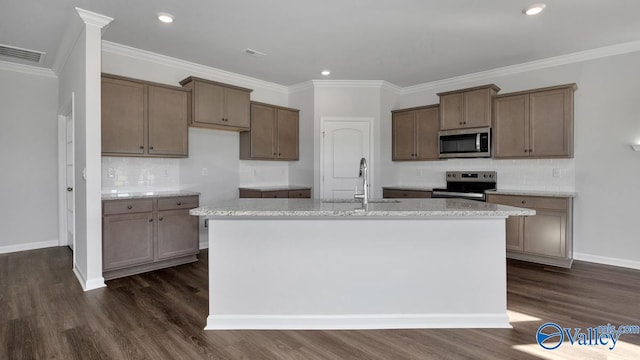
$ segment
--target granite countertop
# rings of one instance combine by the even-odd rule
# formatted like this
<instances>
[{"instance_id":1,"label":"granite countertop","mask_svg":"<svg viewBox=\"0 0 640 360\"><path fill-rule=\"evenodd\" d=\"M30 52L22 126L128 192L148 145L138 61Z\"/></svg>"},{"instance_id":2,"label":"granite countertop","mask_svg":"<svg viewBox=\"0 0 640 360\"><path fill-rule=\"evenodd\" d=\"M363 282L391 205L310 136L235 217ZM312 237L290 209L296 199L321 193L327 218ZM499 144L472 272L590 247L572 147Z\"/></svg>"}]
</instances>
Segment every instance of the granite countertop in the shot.
<instances>
[{"instance_id":1,"label":"granite countertop","mask_svg":"<svg viewBox=\"0 0 640 360\"><path fill-rule=\"evenodd\" d=\"M282 185L280 186L259 186L243 187L239 187L240 190L267 191L275 191L296 190L311 189L311 186L291 185Z\"/></svg>"},{"instance_id":2,"label":"granite countertop","mask_svg":"<svg viewBox=\"0 0 640 360\"><path fill-rule=\"evenodd\" d=\"M573 198L577 196L577 192L557 191L549 191L527 190L518 190L500 189L495 190L489 190L484 193L490 194L505 195L535 196L554 197L568 198Z\"/></svg>"},{"instance_id":3,"label":"granite countertop","mask_svg":"<svg viewBox=\"0 0 640 360\"><path fill-rule=\"evenodd\" d=\"M383 189L398 190L402 190L421 191L432 191L434 187L428 187L417 185L388 185L382 187Z\"/></svg>"},{"instance_id":4,"label":"granite countertop","mask_svg":"<svg viewBox=\"0 0 640 360\"><path fill-rule=\"evenodd\" d=\"M200 193L198 192L176 190L174 191L159 191L137 192L106 193L102 193L102 200L134 199L139 198L145 198L168 197L187 196L200 195Z\"/></svg>"},{"instance_id":5,"label":"granite countertop","mask_svg":"<svg viewBox=\"0 0 640 360\"><path fill-rule=\"evenodd\" d=\"M223 218L228 217L242 218L263 217L387 217L395 218L400 217L492 217L525 216L535 215L535 210L461 199L409 199L395 200L387 199L377 200L373 199L365 208L360 203L349 200L339 200L331 202L314 199L235 199L189 210L191 215Z\"/></svg>"}]
</instances>

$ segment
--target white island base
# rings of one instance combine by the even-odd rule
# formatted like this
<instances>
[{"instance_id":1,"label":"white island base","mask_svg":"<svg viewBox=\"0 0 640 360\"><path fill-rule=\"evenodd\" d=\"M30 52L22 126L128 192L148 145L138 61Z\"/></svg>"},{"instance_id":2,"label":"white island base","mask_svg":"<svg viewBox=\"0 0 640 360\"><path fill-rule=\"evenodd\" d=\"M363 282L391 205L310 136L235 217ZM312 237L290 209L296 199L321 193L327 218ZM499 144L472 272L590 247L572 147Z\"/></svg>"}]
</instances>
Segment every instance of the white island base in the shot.
<instances>
[{"instance_id":1,"label":"white island base","mask_svg":"<svg viewBox=\"0 0 640 360\"><path fill-rule=\"evenodd\" d=\"M213 216L209 218L209 252L210 312L205 329L382 329L407 328L511 328L506 311L505 214L488 216L378 217L245 217Z\"/></svg>"}]
</instances>

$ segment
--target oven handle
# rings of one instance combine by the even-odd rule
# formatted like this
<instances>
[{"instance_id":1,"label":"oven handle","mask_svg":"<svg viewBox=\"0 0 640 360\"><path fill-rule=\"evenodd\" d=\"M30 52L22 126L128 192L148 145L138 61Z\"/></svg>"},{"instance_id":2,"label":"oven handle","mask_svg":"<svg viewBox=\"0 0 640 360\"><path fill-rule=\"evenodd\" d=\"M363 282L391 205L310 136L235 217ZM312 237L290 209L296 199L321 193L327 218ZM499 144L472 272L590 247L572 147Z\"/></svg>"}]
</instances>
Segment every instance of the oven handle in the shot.
<instances>
[{"instance_id":1,"label":"oven handle","mask_svg":"<svg viewBox=\"0 0 640 360\"><path fill-rule=\"evenodd\" d=\"M432 197L439 197L437 196L446 197L452 197L471 198L484 198L484 194L474 193L454 192L448 192L444 193L433 191L432 193Z\"/></svg>"}]
</instances>

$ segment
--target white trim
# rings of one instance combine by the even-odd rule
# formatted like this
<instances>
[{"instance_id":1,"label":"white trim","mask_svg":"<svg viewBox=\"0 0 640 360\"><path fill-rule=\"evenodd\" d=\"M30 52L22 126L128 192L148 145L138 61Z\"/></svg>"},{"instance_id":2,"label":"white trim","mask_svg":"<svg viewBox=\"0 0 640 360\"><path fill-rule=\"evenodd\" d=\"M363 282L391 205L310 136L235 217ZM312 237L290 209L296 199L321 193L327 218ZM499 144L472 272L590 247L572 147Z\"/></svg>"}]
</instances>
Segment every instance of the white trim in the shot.
<instances>
[{"instance_id":1,"label":"white trim","mask_svg":"<svg viewBox=\"0 0 640 360\"><path fill-rule=\"evenodd\" d=\"M537 70L596 59L640 51L640 40L626 43L603 47L534 61L494 69L460 76L445 79L412 86L402 88L401 94L403 95L432 90L438 88L466 84L470 82L479 81L491 80L497 77Z\"/></svg>"},{"instance_id":2,"label":"white trim","mask_svg":"<svg viewBox=\"0 0 640 360\"><path fill-rule=\"evenodd\" d=\"M292 85L288 87L288 92L289 94L306 91L307 90L314 89L314 85L313 81L309 80L298 84Z\"/></svg>"},{"instance_id":3,"label":"white trim","mask_svg":"<svg viewBox=\"0 0 640 360\"><path fill-rule=\"evenodd\" d=\"M386 84L391 84L387 82L382 80L311 80L311 81L315 88L333 88L337 87L344 88L382 88Z\"/></svg>"},{"instance_id":4,"label":"white trim","mask_svg":"<svg viewBox=\"0 0 640 360\"><path fill-rule=\"evenodd\" d=\"M44 68L28 65L10 62L0 60L0 70L12 71L13 72L18 72L32 75L49 77L53 78L57 78L56 73L50 69Z\"/></svg>"},{"instance_id":5,"label":"white trim","mask_svg":"<svg viewBox=\"0 0 640 360\"><path fill-rule=\"evenodd\" d=\"M300 330L304 329L313 330L376 329L422 329L445 328L512 328L505 312L498 314L406 314L338 315L208 315L205 330L261 330L265 329L292 330Z\"/></svg>"},{"instance_id":6,"label":"white trim","mask_svg":"<svg viewBox=\"0 0 640 360\"><path fill-rule=\"evenodd\" d=\"M199 245L199 249L201 250L210 248L209 247L209 243L207 242L200 242Z\"/></svg>"},{"instance_id":7,"label":"white trim","mask_svg":"<svg viewBox=\"0 0 640 360\"><path fill-rule=\"evenodd\" d=\"M25 251L44 248L57 247L59 243L58 239L53 240L38 242L28 243L12 245L4 246L0 247L0 254L3 254L16 252Z\"/></svg>"},{"instance_id":8,"label":"white trim","mask_svg":"<svg viewBox=\"0 0 640 360\"><path fill-rule=\"evenodd\" d=\"M110 17L93 12L77 7L75 9L82 20L86 25L90 25L95 26L101 28L103 32L106 28L114 19Z\"/></svg>"},{"instance_id":9,"label":"white trim","mask_svg":"<svg viewBox=\"0 0 640 360\"><path fill-rule=\"evenodd\" d=\"M243 75L238 74L223 70L171 57L139 49L107 41L102 40L102 51L105 52L119 55L181 69L191 74L201 74L207 77L214 77L216 81L220 81L240 86L251 87L256 87L284 94L288 94L288 87Z\"/></svg>"},{"instance_id":10,"label":"white trim","mask_svg":"<svg viewBox=\"0 0 640 360\"><path fill-rule=\"evenodd\" d=\"M632 260L617 258L607 257L596 255L582 253L578 253L574 252L573 254L574 260L576 260L595 263L613 266L622 267L640 270L640 261Z\"/></svg>"},{"instance_id":11,"label":"white trim","mask_svg":"<svg viewBox=\"0 0 640 360\"><path fill-rule=\"evenodd\" d=\"M88 280L87 281L86 277L79 268L74 266L73 271L80 284L82 288L85 292L99 288L106 287L103 277L96 278Z\"/></svg>"}]
</instances>

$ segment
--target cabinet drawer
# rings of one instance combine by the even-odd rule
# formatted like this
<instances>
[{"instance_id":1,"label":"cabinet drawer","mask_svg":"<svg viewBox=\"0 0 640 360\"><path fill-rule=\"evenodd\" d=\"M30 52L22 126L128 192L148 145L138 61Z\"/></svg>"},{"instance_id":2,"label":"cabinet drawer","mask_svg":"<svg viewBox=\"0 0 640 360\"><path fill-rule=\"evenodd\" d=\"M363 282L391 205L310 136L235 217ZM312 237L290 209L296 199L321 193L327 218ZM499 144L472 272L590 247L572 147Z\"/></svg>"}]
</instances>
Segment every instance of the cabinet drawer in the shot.
<instances>
[{"instance_id":1,"label":"cabinet drawer","mask_svg":"<svg viewBox=\"0 0 640 360\"><path fill-rule=\"evenodd\" d=\"M176 197L158 198L158 210L163 210L186 209L190 209L198 207L198 196L184 196L180 197Z\"/></svg>"},{"instance_id":2,"label":"cabinet drawer","mask_svg":"<svg viewBox=\"0 0 640 360\"><path fill-rule=\"evenodd\" d=\"M262 194L262 198L288 198L289 196L289 191L285 190L281 191L263 191Z\"/></svg>"},{"instance_id":3,"label":"cabinet drawer","mask_svg":"<svg viewBox=\"0 0 640 360\"><path fill-rule=\"evenodd\" d=\"M383 198L431 198L431 191L406 190L401 190L383 189Z\"/></svg>"},{"instance_id":4,"label":"cabinet drawer","mask_svg":"<svg viewBox=\"0 0 640 360\"><path fill-rule=\"evenodd\" d=\"M310 198L311 196L311 190L309 189L301 189L299 190L292 190L288 191L288 197L291 198Z\"/></svg>"},{"instance_id":5,"label":"cabinet drawer","mask_svg":"<svg viewBox=\"0 0 640 360\"><path fill-rule=\"evenodd\" d=\"M103 202L103 215L124 214L134 213L151 212L153 211L153 199L128 199L126 200L109 200Z\"/></svg>"},{"instance_id":6,"label":"cabinet drawer","mask_svg":"<svg viewBox=\"0 0 640 360\"><path fill-rule=\"evenodd\" d=\"M524 196L502 195L498 195L488 194L488 202L512 206L539 209L563 210L567 210L569 199L565 198L540 197L536 196Z\"/></svg>"}]
</instances>

